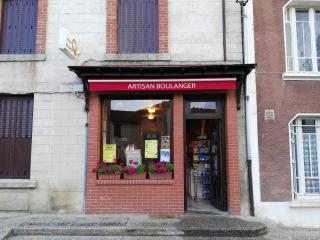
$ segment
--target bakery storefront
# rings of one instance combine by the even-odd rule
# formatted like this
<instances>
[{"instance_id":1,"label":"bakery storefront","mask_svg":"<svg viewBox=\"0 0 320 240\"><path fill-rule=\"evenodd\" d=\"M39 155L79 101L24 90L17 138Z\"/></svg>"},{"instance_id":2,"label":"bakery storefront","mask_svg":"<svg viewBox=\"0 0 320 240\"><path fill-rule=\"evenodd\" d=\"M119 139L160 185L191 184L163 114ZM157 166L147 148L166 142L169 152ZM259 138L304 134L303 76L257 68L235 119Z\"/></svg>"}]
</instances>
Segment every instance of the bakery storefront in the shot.
<instances>
[{"instance_id":1,"label":"bakery storefront","mask_svg":"<svg viewBox=\"0 0 320 240\"><path fill-rule=\"evenodd\" d=\"M74 66L68 67L82 79L86 101L86 108L88 112L88 119L85 210L87 214L124 213L181 214L187 210L206 208L218 209L233 214L240 214L240 185L238 143L237 112L240 107L240 98L247 75L255 65L236 64L238 65L200 65L140 66L134 65Z\"/></svg>"}]
</instances>

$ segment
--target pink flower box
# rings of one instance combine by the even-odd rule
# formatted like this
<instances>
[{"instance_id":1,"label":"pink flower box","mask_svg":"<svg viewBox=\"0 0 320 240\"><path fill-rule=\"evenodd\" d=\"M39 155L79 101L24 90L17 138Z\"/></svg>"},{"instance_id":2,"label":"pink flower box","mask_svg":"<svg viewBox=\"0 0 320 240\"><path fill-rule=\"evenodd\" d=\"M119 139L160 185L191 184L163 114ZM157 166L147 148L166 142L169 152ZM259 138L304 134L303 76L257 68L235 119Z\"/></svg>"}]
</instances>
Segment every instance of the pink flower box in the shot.
<instances>
[{"instance_id":1,"label":"pink flower box","mask_svg":"<svg viewBox=\"0 0 320 240\"><path fill-rule=\"evenodd\" d=\"M157 174L149 173L149 179L154 180L171 180L172 178L172 172L167 172L165 173L159 173Z\"/></svg>"},{"instance_id":2,"label":"pink flower box","mask_svg":"<svg viewBox=\"0 0 320 240\"><path fill-rule=\"evenodd\" d=\"M124 179L127 180L145 180L146 178L146 174L145 172L140 174L133 173L135 174L124 174Z\"/></svg>"},{"instance_id":3,"label":"pink flower box","mask_svg":"<svg viewBox=\"0 0 320 240\"><path fill-rule=\"evenodd\" d=\"M120 176L122 175L119 174L113 174L109 175L105 174L99 174L98 177L99 180L120 180Z\"/></svg>"}]
</instances>

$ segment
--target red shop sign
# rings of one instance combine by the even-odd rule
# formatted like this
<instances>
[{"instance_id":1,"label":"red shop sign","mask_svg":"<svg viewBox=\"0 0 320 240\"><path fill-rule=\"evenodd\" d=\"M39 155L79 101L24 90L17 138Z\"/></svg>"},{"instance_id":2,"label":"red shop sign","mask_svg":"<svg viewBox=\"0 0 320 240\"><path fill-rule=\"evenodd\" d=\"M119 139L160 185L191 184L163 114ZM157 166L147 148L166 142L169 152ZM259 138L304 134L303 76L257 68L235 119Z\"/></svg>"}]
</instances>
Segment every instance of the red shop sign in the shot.
<instances>
[{"instance_id":1,"label":"red shop sign","mask_svg":"<svg viewBox=\"0 0 320 240\"><path fill-rule=\"evenodd\" d=\"M209 90L231 90L236 89L236 78L229 78L227 79L177 79L155 80L151 79L145 80L138 80L134 79L128 80L123 79L119 80L89 80L89 90L93 92L106 91L186 91Z\"/></svg>"}]
</instances>

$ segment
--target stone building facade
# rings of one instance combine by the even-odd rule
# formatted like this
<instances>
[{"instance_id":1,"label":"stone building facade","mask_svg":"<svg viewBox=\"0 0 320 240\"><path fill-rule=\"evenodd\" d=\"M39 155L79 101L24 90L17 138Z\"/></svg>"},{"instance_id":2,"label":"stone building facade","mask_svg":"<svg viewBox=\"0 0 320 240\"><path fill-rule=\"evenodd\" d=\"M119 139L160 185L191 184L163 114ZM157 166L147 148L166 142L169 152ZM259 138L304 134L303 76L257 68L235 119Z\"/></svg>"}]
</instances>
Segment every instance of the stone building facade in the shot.
<instances>
[{"instance_id":1,"label":"stone building facade","mask_svg":"<svg viewBox=\"0 0 320 240\"><path fill-rule=\"evenodd\" d=\"M217 1L201 0L194 1L170 0L157 0L159 30L158 34L159 50L155 53L118 53L119 32L118 27L118 1L110 0L76 1L38 0L36 51L31 54L0 54L0 91L3 98L15 95L30 95L33 99L33 114L30 177L26 179L0 179L0 210L17 210L35 212L75 212L98 213L111 212L109 208L99 207L106 204L108 196L94 192L114 190L115 199L126 198L128 194L116 193L122 189L128 193L142 187L130 182L105 183L98 180L91 168L98 164L101 151L99 130L101 118L99 107L101 103L101 93L90 93L83 84L94 77L91 73L101 74L107 66L114 66L114 69L142 67L142 72L151 66L164 71L172 67L181 72L184 66L191 69L195 66L202 69L204 75L212 80L221 82L221 75L233 82L234 86L230 89L216 85L203 92L199 92L192 97L219 95L226 99L225 112L227 132L224 133L226 137L226 159L231 159L225 174L226 180L227 210L233 214L248 214L248 197L243 95L240 83L245 82L244 78L254 66L243 65L241 16L240 7L234 0ZM185 179L184 166L184 141L178 137L184 135L183 128L175 128L177 141L172 144L177 144L174 161L176 161L175 178L167 182L177 194L171 201L177 203L165 209L164 213L182 213L185 207L184 190ZM79 52L75 58L71 58L59 49L59 40L61 29L65 29L74 36ZM183 99L191 93L182 91L169 91L165 94L172 98L173 104L181 114L172 120L174 124L183 126ZM146 180L141 184L150 189L168 188L160 182L150 182ZM153 207L134 212L162 212ZM158 97L151 92L147 92L148 97ZM68 70L68 66L77 73L78 77ZM124 207L117 212L130 212ZM181 73L174 78L183 79ZM163 198L159 196L155 203ZM104 96L109 91L104 90ZM135 98L136 94L129 97ZM6 4L4 0L2 6Z\"/></svg>"}]
</instances>

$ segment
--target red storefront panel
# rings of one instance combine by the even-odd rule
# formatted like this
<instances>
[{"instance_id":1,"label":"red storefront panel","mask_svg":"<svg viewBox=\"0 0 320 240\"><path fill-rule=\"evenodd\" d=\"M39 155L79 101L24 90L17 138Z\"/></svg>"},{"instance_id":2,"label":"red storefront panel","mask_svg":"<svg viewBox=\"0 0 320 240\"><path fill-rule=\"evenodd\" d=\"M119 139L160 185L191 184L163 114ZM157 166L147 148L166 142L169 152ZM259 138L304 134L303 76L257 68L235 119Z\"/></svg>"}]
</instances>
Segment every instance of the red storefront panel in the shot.
<instances>
[{"instance_id":1,"label":"red storefront panel","mask_svg":"<svg viewBox=\"0 0 320 240\"><path fill-rule=\"evenodd\" d=\"M125 79L117 80L89 80L89 90L93 92L108 91L189 91L212 90L232 90L236 89L236 79L231 78L229 79L192 79L188 80L184 79L158 80L123 80Z\"/></svg>"}]
</instances>

